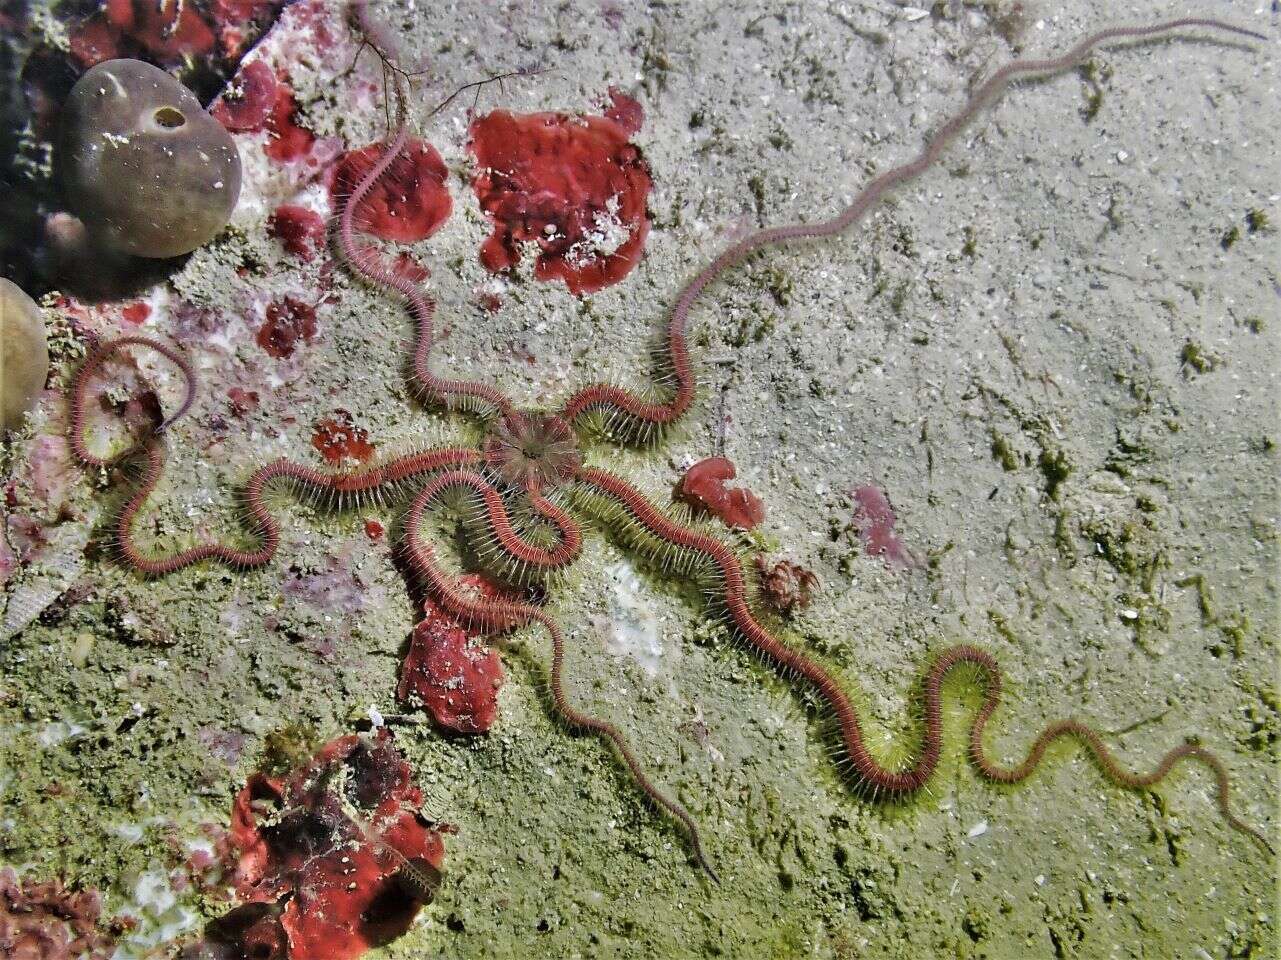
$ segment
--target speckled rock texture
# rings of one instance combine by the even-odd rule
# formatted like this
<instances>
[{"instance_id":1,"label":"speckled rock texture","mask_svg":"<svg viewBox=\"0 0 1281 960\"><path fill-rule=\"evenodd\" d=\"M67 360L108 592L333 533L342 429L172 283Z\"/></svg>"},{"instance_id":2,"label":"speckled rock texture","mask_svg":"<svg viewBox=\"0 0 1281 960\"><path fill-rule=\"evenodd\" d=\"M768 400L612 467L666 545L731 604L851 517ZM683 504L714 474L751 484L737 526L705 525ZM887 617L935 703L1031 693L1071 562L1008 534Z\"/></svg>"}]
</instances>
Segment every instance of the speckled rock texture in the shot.
<instances>
[{"instance_id":1,"label":"speckled rock texture","mask_svg":"<svg viewBox=\"0 0 1281 960\"><path fill-rule=\"evenodd\" d=\"M617 471L664 503L690 464L723 455L766 510L756 530L723 534L745 550L812 570L819 583L781 629L849 686L880 756L909 757L918 741L914 694L933 653L962 641L990 650L1006 670L1006 695L985 736L988 752L1013 762L1049 720L1081 716L1135 770L1192 736L1224 758L1239 816L1277 839L1278 299L1278 16L1263 2L1015 2L455 3L377 5L414 79L411 132L443 157L454 213L429 239L401 249L429 268L439 330L435 370L498 384L524 408L551 410L591 378L645 384L666 310L684 282L735 238L758 226L829 217L876 174L912 157L980 79L1014 57L1049 57L1101 26L1196 14L1229 18L1270 37L1257 43L1190 30L1156 41L1108 45L1078 69L1012 87L928 170L842 237L761 252L708 289L690 316L699 399L683 423L646 448L583 442L585 462ZM980 696L962 675L945 683L945 757L927 792L890 804L850 787L814 701L736 642L692 578L637 556L605 525L588 522L582 557L547 586L546 606L566 628L566 684L579 707L621 728L648 772L701 823L719 885L697 870L681 832L647 805L624 768L596 738L568 734L547 704L548 640L532 627L495 641L507 673L488 734L450 737L394 701L399 670L421 609L395 557L404 500L366 501L339 512L283 492L271 502L284 538L273 561L251 572L208 564L149 581L114 562L108 527L129 477L71 467L65 451L65 405L52 391L36 410L36 437L3 453L10 478L6 597L21 596L27 624L0 647L0 864L104 892L104 913L135 916L119 956L158 955L230 908L217 864L234 794L286 742L302 752L385 717L424 792L427 817L453 826L441 888L410 931L369 958L1103 958L1259 960L1277 955L1276 862L1219 818L1209 771L1182 765L1152 792L1113 787L1077 747L1059 742L1027 783L995 788L965 760L965 732ZM269 155L270 131L237 133L245 187L230 227L134 304L62 304L53 382L64 385L88 336L140 331L180 345L200 376L196 405L168 434L169 470L139 519L138 540L160 552L208 535L246 543L239 492L254 467L281 456L325 468L312 431L341 410L379 457L430 444L481 444L476 420L419 405L403 379L410 321L396 300L353 279L328 249L307 260L288 252L267 224L284 203L332 215L323 170L386 135L383 76L372 58L329 5L299 0L255 52L290 86L309 153L284 162ZM478 254L491 229L472 192L467 111L599 113L613 86L640 103L645 118L634 136L653 182L644 255L623 280L585 297L533 276L533 248L509 276L491 276ZM120 435L116 412L147 386L163 411L179 401L179 378L165 361L143 353L111 374L95 443ZM911 564L891 565L862 546L854 490L883 490ZM449 509L432 516L426 531L450 569L477 569L478 545ZM263 325L300 305L289 353L260 346ZM457 86L527 66L544 70L471 91L430 113Z\"/></svg>"}]
</instances>

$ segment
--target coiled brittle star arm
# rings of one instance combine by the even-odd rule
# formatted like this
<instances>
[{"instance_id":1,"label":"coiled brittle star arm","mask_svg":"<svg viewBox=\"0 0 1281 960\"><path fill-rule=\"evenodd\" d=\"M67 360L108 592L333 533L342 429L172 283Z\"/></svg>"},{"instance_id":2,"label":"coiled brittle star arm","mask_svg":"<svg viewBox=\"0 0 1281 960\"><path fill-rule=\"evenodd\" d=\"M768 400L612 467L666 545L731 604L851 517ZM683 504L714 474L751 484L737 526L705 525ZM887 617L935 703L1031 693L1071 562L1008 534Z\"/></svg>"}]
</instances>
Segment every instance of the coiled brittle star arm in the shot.
<instances>
[{"instance_id":1,"label":"coiled brittle star arm","mask_svg":"<svg viewBox=\"0 0 1281 960\"><path fill-rule=\"evenodd\" d=\"M329 495L339 503L367 492L397 486L415 478L448 467L464 466L480 461L479 451L462 448L443 448L404 455L385 464L354 471L327 473L280 458L257 469L245 484L244 499L253 532L260 546L246 549L217 542L203 542L163 557L151 556L136 543L132 530L137 517L163 476L166 459L164 436L169 427L189 409L194 395L194 375L189 364L177 351L147 337L131 336L106 343L93 352L78 371L72 383L70 446L79 462L89 467L109 467L141 453L145 463L141 478L119 512L114 535L123 561L145 575L157 578L206 560L216 560L233 567L252 568L268 564L280 544L280 525L266 505L265 494L269 485L280 478L290 480L306 492ZM159 353L177 365L186 379L186 397L178 412L160 424L150 436L116 454L106 456L93 453L86 440L88 389L93 377L109 357L128 346L141 346Z\"/></svg>"},{"instance_id":2,"label":"coiled brittle star arm","mask_svg":"<svg viewBox=\"0 0 1281 960\"><path fill-rule=\"evenodd\" d=\"M928 170L963 129L1013 81L1026 76L1060 72L1081 63L1097 45L1116 40L1148 38L1183 28L1199 27L1266 41L1263 35L1219 20L1204 18L1183 18L1147 26L1109 28L1087 36L1061 55L1044 59L1017 60L1006 64L976 88L964 106L931 136L917 157L874 178L843 211L829 220L776 226L758 230L724 250L684 286L671 309L666 327L667 361L676 386L670 400L659 403L649 401L625 388L599 382L580 389L566 403L560 415L571 424L590 411L604 410L616 418L644 427L670 425L682 417L693 402L695 387L687 341L688 314L703 291L719 277L759 249L795 240L828 238L841 233L862 220L891 190Z\"/></svg>"},{"instance_id":3,"label":"coiled brittle star arm","mask_svg":"<svg viewBox=\"0 0 1281 960\"><path fill-rule=\"evenodd\" d=\"M574 561L579 554L582 544L581 528L574 518L535 491L528 492L531 503L539 514L557 528L558 544L549 549L531 543L519 536L507 512L503 498L498 489L480 474L472 471L455 470L441 476L435 482L450 487L468 487L477 495L484 508L495 552L504 554L526 568L533 568L541 573L561 569Z\"/></svg>"},{"instance_id":4,"label":"coiled brittle star arm","mask_svg":"<svg viewBox=\"0 0 1281 960\"><path fill-rule=\"evenodd\" d=\"M451 487L468 486L476 490L493 489L479 474L467 471L453 471L435 476L414 498L406 518L405 546L409 563L436 601L456 617L489 630L503 630L536 621L549 633L553 650L549 689L556 712L571 729L585 730L609 741L618 752L638 785L659 808L666 811L682 825L698 863L715 882L720 881L703 849L697 822L680 802L665 794L649 779L632 747L619 729L576 708L570 701L564 686L564 639L558 623L544 610L531 604L514 601L480 599L469 593L439 567L432 548L422 536L421 530L427 510L440 495Z\"/></svg>"},{"instance_id":5,"label":"coiled brittle star arm","mask_svg":"<svg viewBox=\"0 0 1281 960\"><path fill-rule=\"evenodd\" d=\"M1144 789L1158 784L1181 759L1199 759L1216 775L1218 809L1229 826L1252 837L1268 851L1272 849L1263 834L1238 818L1230 808L1230 781L1222 761L1207 748L1188 743L1169 750L1150 773L1136 774L1122 767L1093 728L1077 720L1058 721L1047 726L1035 740L1023 762L1008 768L990 759L981 742L986 723L999 704L1001 688L1000 667L993 656L971 645L956 645L943 651L927 675L922 698L924 725L921 747L914 761L903 769L887 769L868 750L858 713L837 680L819 664L773 635L756 620L748 604L743 568L733 550L723 542L671 520L635 487L607 471L585 467L578 475L583 482L619 506L630 521L654 538L708 558L715 567L719 580L718 595L735 627L754 649L778 669L807 680L836 718L847 763L852 769L858 785L877 795L903 796L924 787L939 764L943 740L941 686L949 670L962 663L977 666L987 676L983 702L970 727L969 757L986 778L1001 783L1018 783L1034 773L1050 743L1061 737L1073 737L1083 744L1109 779L1125 788Z\"/></svg>"}]
</instances>

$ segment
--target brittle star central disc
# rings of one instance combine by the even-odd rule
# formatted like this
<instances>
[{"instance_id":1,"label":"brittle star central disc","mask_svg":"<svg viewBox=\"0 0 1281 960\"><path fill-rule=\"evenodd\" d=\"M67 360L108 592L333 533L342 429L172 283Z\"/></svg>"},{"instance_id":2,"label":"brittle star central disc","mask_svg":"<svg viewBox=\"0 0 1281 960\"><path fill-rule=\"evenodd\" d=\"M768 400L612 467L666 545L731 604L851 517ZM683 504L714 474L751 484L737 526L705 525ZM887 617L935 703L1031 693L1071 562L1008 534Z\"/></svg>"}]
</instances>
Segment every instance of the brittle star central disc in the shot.
<instances>
[{"instance_id":1,"label":"brittle star central disc","mask_svg":"<svg viewBox=\"0 0 1281 960\"><path fill-rule=\"evenodd\" d=\"M485 462L510 486L539 490L550 490L571 479L583 463L576 439L567 422L559 416L527 413L517 413L500 420L493 428L483 447Z\"/></svg>"}]
</instances>

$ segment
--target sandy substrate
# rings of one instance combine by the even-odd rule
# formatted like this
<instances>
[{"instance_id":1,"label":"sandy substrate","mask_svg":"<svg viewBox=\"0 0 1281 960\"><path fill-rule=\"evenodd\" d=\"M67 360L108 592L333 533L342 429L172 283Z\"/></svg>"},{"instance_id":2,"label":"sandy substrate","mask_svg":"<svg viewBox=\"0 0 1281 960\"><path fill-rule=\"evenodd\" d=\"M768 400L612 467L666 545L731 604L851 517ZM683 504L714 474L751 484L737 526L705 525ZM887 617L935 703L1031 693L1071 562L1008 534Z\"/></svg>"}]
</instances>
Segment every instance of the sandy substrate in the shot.
<instances>
[{"instance_id":1,"label":"sandy substrate","mask_svg":"<svg viewBox=\"0 0 1281 960\"><path fill-rule=\"evenodd\" d=\"M1012 761L1050 719L1080 715L1134 768L1194 735L1225 759L1240 816L1275 836L1276 779L1278 275L1277 45L1182 31L1177 39L1109 46L1080 70L1014 87L930 170L843 237L759 254L712 288L695 310L691 337L702 388L694 413L654 449L591 445L587 455L663 498L688 462L722 453L767 506L767 519L743 544L813 569L822 586L788 634L846 678L882 751L907 756L916 728L906 704L933 651L963 641L991 650L1007 671L1007 697L988 734L989 751ZM1183 765L1154 793L1112 787L1082 752L1062 743L1025 785L993 788L964 759L964 728L978 699L973 683L949 682L949 750L928 791L910 803L872 803L841 780L811 702L735 644L689 583L663 575L593 527L582 555L548 599L571 640L570 687L582 706L622 727L657 780L701 822L721 884L700 875L680 832L653 811L602 744L561 730L543 696L547 643L531 629L511 642L495 730L483 738L445 738L426 724L397 730L436 817L451 822L444 886L412 931L375 955L385 957L1024 957L1263 958L1278 950L1272 861L1219 819L1207 770ZM387 14L432 73L414 89L418 109L476 77L531 65L547 71L482 92L482 109L596 111L611 85L637 98L646 116L636 137L653 174L652 228L641 264L620 283L583 299L533 278L528 258L509 281L492 280L475 257L487 229L468 184L465 103L420 124L451 170L452 220L413 252L427 264L447 335L437 367L499 384L525 406L549 406L601 373L643 384L650 345L682 281L730 240L757 226L829 217L873 175L909 158L983 75L1015 56L1049 56L1098 26L1204 13L1277 36L1281 25L1262 3L1044 4L937 3L933 16L894 3L476 3ZM363 532L369 517L395 531L393 507L332 515L280 500L286 540L272 564L247 574L205 565L148 583L99 554L69 563L94 586L91 599L0 644L0 861L108 890L108 910L143 918L123 956L144 955L149 941L191 934L226 903L168 886L205 823L223 824L269 733L293 723L324 741L376 710L392 714L399 661L416 616L387 542ZM394 301L337 271L313 341L284 364L260 351L252 335L267 299L316 290L323 264L298 265L264 231L265 216L291 192L247 137L245 195L231 231L193 257L154 302L145 330L180 341L202 373L202 395L172 436L173 465L144 530L234 532L236 491L254 465L281 454L319 465L310 424L339 408L353 411L381 451L478 439L473 424L413 404L401 379L409 321ZM361 146L381 136L383 117L371 64L340 80L352 48L299 56L290 78L316 132ZM917 566L904 573L864 554L853 526L852 489L870 483L887 492ZM85 530L109 515L119 495L74 475L69 499ZM258 389L258 410L229 421L226 390ZM56 438L63 400L50 393L35 432ZM5 453L16 476L41 446L36 435ZM434 531L448 553L459 537L444 521ZM496 313L477 305L478 290L501 297ZM175 308L182 301L207 309L199 323Z\"/></svg>"}]
</instances>

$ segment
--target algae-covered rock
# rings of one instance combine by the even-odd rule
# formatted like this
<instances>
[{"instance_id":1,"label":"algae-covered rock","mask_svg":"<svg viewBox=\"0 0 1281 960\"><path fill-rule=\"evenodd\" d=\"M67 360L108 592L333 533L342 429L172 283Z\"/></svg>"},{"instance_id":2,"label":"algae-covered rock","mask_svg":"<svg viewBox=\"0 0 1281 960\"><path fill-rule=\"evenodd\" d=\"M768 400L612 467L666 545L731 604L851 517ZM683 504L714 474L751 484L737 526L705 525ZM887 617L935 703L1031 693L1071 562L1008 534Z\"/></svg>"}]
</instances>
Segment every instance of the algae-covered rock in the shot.
<instances>
[{"instance_id":1,"label":"algae-covered rock","mask_svg":"<svg viewBox=\"0 0 1281 960\"><path fill-rule=\"evenodd\" d=\"M46 380L49 364L46 334L41 311L31 298L11 281L0 277L0 432L19 428L25 413L31 409Z\"/></svg>"},{"instance_id":2,"label":"algae-covered rock","mask_svg":"<svg viewBox=\"0 0 1281 960\"><path fill-rule=\"evenodd\" d=\"M214 237L228 221L239 196L242 163L230 134L205 111L190 91L164 71L138 60L116 59L94 66L75 84L64 106L58 167L69 204L99 240L123 252L143 257L170 257L190 252Z\"/></svg>"}]
</instances>

